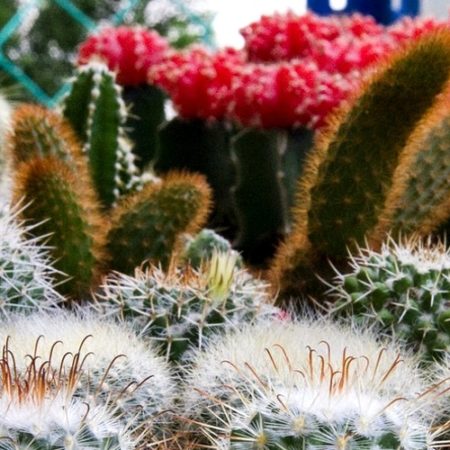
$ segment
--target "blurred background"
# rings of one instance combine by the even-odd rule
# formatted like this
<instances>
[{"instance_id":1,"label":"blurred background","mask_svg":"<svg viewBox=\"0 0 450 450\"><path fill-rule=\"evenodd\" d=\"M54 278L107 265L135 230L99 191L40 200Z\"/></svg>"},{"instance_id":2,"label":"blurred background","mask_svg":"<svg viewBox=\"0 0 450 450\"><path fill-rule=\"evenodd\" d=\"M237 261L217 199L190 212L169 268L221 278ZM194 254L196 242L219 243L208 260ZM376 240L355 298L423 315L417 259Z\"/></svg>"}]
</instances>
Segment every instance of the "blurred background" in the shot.
<instances>
[{"instance_id":1,"label":"blurred background","mask_svg":"<svg viewBox=\"0 0 450 450\"><path fill-rule=\"evenodd\" d=\"M298 13L306 11L306 0L94 0L0 0L0 86L9 88L10 97L16 96L21 99L35 100L52 107L64 94L67 88L65 80L70 74L78 45L92 32L106 23L121 24L139 23L155 29L167 37L173 46L181 48L198 41L210 47L232 46L241 48L243 41L238 30L263 15L290 9ZM421 14L444 18L448 17L450 0L421 0ZM341 11L350 0L330 0L333 8ZM394 8L403 0L391 0Z\"/></svg>"}]
</instances>

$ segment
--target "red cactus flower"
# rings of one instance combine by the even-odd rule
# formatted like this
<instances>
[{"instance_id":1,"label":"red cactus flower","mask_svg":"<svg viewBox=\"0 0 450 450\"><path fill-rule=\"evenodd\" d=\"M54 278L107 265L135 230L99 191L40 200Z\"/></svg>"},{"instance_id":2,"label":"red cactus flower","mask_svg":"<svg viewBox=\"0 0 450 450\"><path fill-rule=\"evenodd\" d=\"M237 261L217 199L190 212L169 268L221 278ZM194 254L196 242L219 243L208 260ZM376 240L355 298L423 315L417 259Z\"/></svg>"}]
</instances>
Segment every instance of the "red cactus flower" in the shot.
<instances>
[{"instance_id":1,"label":"red cactus flower","mask_svg":"<svg viewBox=\"0 0 450 450\"><path fill-rule=\"evenodd\" d=\"M150 67L160 62L167 53L169 49L169 45L165 39L155 32L141 27L130 27L122 26L117 28L111 27L103 28L100 32L89 37L80 47L78 57L78 64L84 64L93 58L101 59L107 64L110 69L117 72L117 80L119 84L126 85L137 85L147 83L147 73Z\"/></svg>"},{"instance_id":2,"label":"red cactus flower","mask_svg":"<svg viewBox=\"0 0 450 450\"><path fill-rule=\"evenodd\" d=\"M244 64L244 56L241 52L231 49L225 49L214 54L199 45L183 52L175 52L170 55L161 63L151 68L149 72L149 81L157 85L168 92L176 108L181 116L186 118L221 119L225 116L231 97L231 85L237 67Z\"/></svg>"}]
</instances>

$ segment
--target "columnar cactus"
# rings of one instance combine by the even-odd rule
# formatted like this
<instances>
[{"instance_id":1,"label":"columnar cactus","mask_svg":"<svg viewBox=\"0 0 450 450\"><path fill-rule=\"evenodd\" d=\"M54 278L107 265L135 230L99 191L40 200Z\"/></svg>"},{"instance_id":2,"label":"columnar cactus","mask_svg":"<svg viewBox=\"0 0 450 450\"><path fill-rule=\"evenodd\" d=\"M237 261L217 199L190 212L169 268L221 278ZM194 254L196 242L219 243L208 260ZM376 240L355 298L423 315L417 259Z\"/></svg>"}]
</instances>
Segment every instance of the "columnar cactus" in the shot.
<instances>
[{"instance_id":1,"label":"columnar cactus","mask_svg":"<svg viewBox=\"0 0 450 450\"><path fill-rule=\"evenodd\" d=\"M370 334L341 329L330 323L285 323L280 321L243 327L221 339L212 340L205 350L196 354L186 380L185 413L204 436L206 446L223 449L242 449L281 450L330 448L343 449L365 449L369 448L413 450L430 448L432 435L431 400L435 395L427 395L415 360L400 352L396 346L388 343L382 347Z\"/></svg>"},{"instance_id":2,"label":"columnar cactus","mask_svg":"<svg viewBox=\"0 0 450 450\"><path fill-rule=\"evenodd\" d=\"M118 273L113 274L106 279L99 297L98 305L103 313L132 320L138 329L161 345L168 359L180 361L189 347L203 348L207 339L212 334L229 330L247 321L255 321L276 314L278 309L271 306L267 283L254 278L246 271L236 266L237 256L235 252L222 253L215 251L210 260L205 260L202 266L198 269L187 267L180 269L173 268L171 272L165 273L156 267L136 271L134 277Z\"/></svg>"},{"instance_id":3,"label":"columnar cactus","mask_svg":"<svg viewBox=\"0 0 450 450\"><path fill-rule=\"evenodd\" d=\"M450 254L443 243L433 243L415 238L396 244L392 239L382 245L380 252L365 248L359 249L358 253L350 257L350 268L347 272L338 274L330 285L329 293L337 302L330 308L333 315L346 315L352 322L358 321L377 326L392 333L398 338L414 346L425 360L442 357L450 350L450 315L449 311L450 277Z\"/></svg>"},{"instance_id":4,"label":"columnar cactus","mask_svg":"<svg viewBox=\"0 0 450 450\"><path fill-rule=\"evenodd\" d=\"M62 107L64 116L71 124L81 142L88 157L90 171L95 186L104 207L109 208L120 196L139 187L138 172L134 162L134 155L131 150L131 145L128 141L124 129L127 116L126 108L121 96L121 88L115 83L115 75L108 70L107 66L97 62L93 62L80 68L73 82L71 91L64 101Z\"/></svg>"},{"instance_id":5,"label":"columnar cactus","mask_svg":"<svg viewBox=\"0 0 450 450\"><path fill-rule=\"evenodd\" d=\"M3 319L15 311L27 314L40 310L50 310L64 300L54 287L56 278L60 275L52 265L50 250L44 243L44 238L37 239L30 237L33 228L19 221L20 210L5 209L0 212L0 318Z\"/></svg>"},{"instance_id":6,"label":"columnar cactus","mask_svg":"<svg viewBox=\"0 0 450 450\"><path fill-rule=\"evenodd\" d=\"M306 163L305 174L299 185L293 229L291 234L280 248L275 258L272 270L272 279L286 296L301 289L314 278L314 271L320 272L323 261L330 259L337 262L345 258L347 247L355 242L361 244L376 224L393 181L393 176L406 143L423 115L439 102L441 94L450 86L450 33L442 32L423 39L395 57L383 68L376 73L347 111L343 112L332 127L318 139L315 150L310 153Z\"/></svg>"},{"instance_id":7,"label":"columnar cactus","mask_svg":"<svg viewBox=\"0 0 450 450\"><path fill-rule=\"evenodd\" d=\"M19 438L23 432L25 438L29 432L38 439L51 437L54 425L62 428L66 425L72 433L83 417L98 425L90 431L95 435L102 431L106 436L113 430L119 430L124 434L136 430L130 437L138 439L143 430L155 441L162 438L164 430L160 427L170 419L166 413L172 407L175 387L168 365L157 354L154 347L140 338L124 324L115 324L88 314L72 314L60 312L51 314L38 314L25 317L17 315L12 320L1 322L0 341L4 346L2 364L11 370L2 371L2 376L12 376L23 385L24 392L22 397L21 386L9 386L7 380L3 380L0 396L0 407L6 408L1 414L0 425L6 424L6 430L17 430ZM17 396L19 412L23 415L17 417L8 409L8 393ZM116 440L117 449L137 448L118 445ZM80 431L79 439L90 437ZM61 409L69 405L68 416ZM97 417L93 414L99 410L105 412ZM54 449L49 442L43 449ZM53 398L56 405L51 410ZM48 434L40 437L39 432ZM27 396L29 388L31 399ZM31 411L27 411L27 406L31 407ZM35 428L39 423L43 426ZM29 425L23 426L29 420Z\"/></svg>"}]
</instances>

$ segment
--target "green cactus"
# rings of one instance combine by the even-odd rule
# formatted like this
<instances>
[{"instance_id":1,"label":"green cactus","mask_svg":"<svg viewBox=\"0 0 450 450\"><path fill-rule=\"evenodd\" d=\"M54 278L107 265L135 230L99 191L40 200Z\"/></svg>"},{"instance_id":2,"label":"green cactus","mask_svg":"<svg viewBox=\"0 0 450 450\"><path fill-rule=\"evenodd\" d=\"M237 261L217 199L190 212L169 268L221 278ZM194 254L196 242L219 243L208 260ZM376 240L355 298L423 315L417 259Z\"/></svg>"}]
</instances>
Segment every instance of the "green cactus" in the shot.
<instances>
[{"instance_id":1,"label":"green cactus","mask_svg":"<svg viewBox=\"0 0 450 450\"><path fill-rule=\"evenodd\" d=\"M15 110L12 120L12 133L9 139L9 147L13 164L16 166L20 163L38 157L44 158L50 156L58 158L73 167L76 164L78 170L81 163L81 159L82 155L79 143L73 131L66 121L56 113L49 110L41 106L30 104L23 104Z\"/></svg>"},{"instance_id":2,"label":"green cactus","mask_svg":"<svg viewBox=\"0 0 450 450\"><path fill-rule=\"evenodd\" d=\"M406 143L421 119L439 100L440 96L449 85L450 73L450 33L441 32L423 39L395 57L369 81L348 111L335 120L335 125L322 136L307 161L304 175L300 183L296 203L293 231L278 251L271 270L271 279L281 290L285 297L305 288L314 278L313 272L320 272L324 261L331 258L336 264L345 259L348 246L354 243L362 244L367 234L376 224L393 183L393 176Z\"/></svg>"},{"instance_id":3,"label":"green cactus","mask_svg":"<svg viewBox=\"0 0 450 450\"><path fill-rule=\"evenodd\" d=\"M155 158L157 146L157 132L160 125L164 123L165 119L165 112L164 108L165 100L165 95L159 88L149 85L142 85L138 86L123 86L123 98L129 110L126 126L129 131L129 136L134 143L133 152L136 156L136 164L140 169L144 169Z\"/></svg>"},{"instance_id":4,"label":"green cactus","mask_svg":"<svg viewBox=\"0 0 450 450\"><path fill-rule=\"evenodd\" d=\"M243 267L243 262L241 257L238 252L232 250L230 242L212 230L205 228L196 235L195 236L187 235L185 238L185 247L181 257L184 260L192 267L198 269L204 261L211 259L212 256L215 251L224 252L232 252L236 258L236 262L239 267Z\"/></svg>"},{"instance_id":5,"label":"green cactus","mask_svg":"<svg viewBox=\"0 0 450 450\"><path fill-rule=\"evenodd\" d=\"M157 173L165 174L172 170L186 170L203 174L206 178L213 191L214 206L209 224L210 228L219 228L228 235L235 225L235 219L230 191L234 180L234 167L231 157L229 148L231 132L226 125L220 122L206 122L202 120L184 120L180 118L175 118L162 126L158 134L158 144L154 167Z\"/></svg>"},{"instance_id":6,"label":"green cactus","mask_svg":"<svg viewBox=\"0 0 450 450\"><path fill-rule=\"evenodd\" d=\"M444 356L450 349L450 319L448 298L450 293L450 254L443 243L433 244L415 238L398 244L391 240L383 244L382 249L378 252L366 248L360 249L357 255L350 257L351 270L345 273L338 273L333 282L329 284L329 293L336 302L331 308L331 315L348 317L352 322L362 322L368 325L376 325L416 348L423 359L427 361Z\"/></svg>"},{"instance_id":7,"label":"green cactus","mask_svg":"<svg viewBox=\"0 0 450 450\"><path fill-rule=\"evenodd\" d=\"M132 273L134 269L145 261L160 264L163 268L167 268L170 262L171 255L176 251L183 233L196 233L206 220L210 207L210 191L203 177L199 175L175 172L168 175L162 182L149 185L129 199L128 198L114 209L111 220L112 223L107 235L107 249L111 258L108 265L111 269L126 273Z\"/></svg>"},{"instance_id":8,"label":"green cactus","mask_svg":"<svg viewBox=\"0 0 450 450\"><path fill-rule=\"evenodd\" d=\"M107 278L100 294L98 305L102 313L125 319L132 320L136 328L162 346L167 360L180 361L190 347L202 348L206 340L213 334L230 330L246 322L260 320L276 314L278 310L270 304L269 290L266 283L252 277L247 271L238 268L237 261L238 255L232 251L224 253L215 251L210 260L205 261L198 270L188 266L182 269L173 268L168 274L154 266L145 271L137 270L133 277L117 273Z\"/></svg>"},{"instance_id":9,"label":"green cactus","mask_svg":"<svg viewBox=\"0 0 450 450\"><path fill-rule=\"evenodd\" d=\"M442 99L430 113L426 115L410 138L404 150L394 176L393 186L386 200L384 210L379 219L378 224L374 232L369 234L372 244L382 241L387 232L397 234L414 233L426 236L440 227L450 216L450 208L448 184L448 180L450 173L450 104L448 100L450 89L442 95Z\"/></svg>"},{"instance_id":10,"label":"green cactus","mask_svg":"<svg viewBox=\"0 0 450 450\"><path fill-rule=\"evenodd\" d=\"M127 118L126 108L121 96L121 88L115 83L115 76L105 65L98 63L91 63L78 69L77 75L73 82L71 91L64 101L62 108L64 116L71 124L81 142L88 157L91 175L103 206L109 208L121 196L135 189L141 185L130 144L126 136L124 128Z\"/></svg>"},{"instance_id":11,"label":"green cactus","mask_svg":"<svg viewBox=\"0 0 450 450\"><path fill-rule=\"evenodd\" d=\"M16 200L24 199L25 202L29 202L29 206L22 211L21 217L33 224L32 233L36 236L48 236L48 242L51 249L51 254L55 261L55 268L71 278L58 286L60 292L73 298L87 294L98 279L100 262L103 258L103 246L104 226L103 221L98 211L96 199L88 180L83 178L81 173L76 174L63 162L52 157L36 158L22 164L15 175L14 188Z\"/></svg>"}]
</instances>

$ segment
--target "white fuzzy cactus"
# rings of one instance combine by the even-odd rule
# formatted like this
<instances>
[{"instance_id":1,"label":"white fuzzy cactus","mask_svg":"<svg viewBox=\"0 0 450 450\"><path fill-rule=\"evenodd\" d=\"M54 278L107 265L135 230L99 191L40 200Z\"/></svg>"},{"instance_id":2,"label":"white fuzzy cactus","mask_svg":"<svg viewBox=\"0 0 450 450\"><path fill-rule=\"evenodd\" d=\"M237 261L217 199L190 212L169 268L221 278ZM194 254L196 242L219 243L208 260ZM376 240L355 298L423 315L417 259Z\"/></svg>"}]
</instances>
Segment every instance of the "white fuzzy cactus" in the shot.
<instances>
[{"instance_id":1,"label":"white fuzzy cactus","mask_svg":"<svg viewBox=\"0 0 450 450\"><path fill-rule=\"evenodd\" d=\"M185 413L205 436L205 444L217 449L249 450L390 449L416 450L430 448L432 436L431 428L432 418L430 400L434 393L432 388L427 395L421 395L426 389L417 368L416 360L400 353L398 348L392 345L380 346L370 334L343 329L328 322L292 322L280 321L248 325L224 338L212 340L205 350L193 356L192 367L186 378Z\"/></svg>"},{"instance_id":2,"label":"white fuzzy cactus","mask_svg":"<svg viewBox=\"0 0 450 450\"><path fill-rule=\"evenodd\" d=\"M58 272L52 267L50 258L45 244L45 238L33 238L28 235L30 228L17 219L21 209L5 207L0 212L0 318L5 318L13 312L29 313L38 310L48 310L53 308L59 303L63 301L63 297L55 290L53 284Z\"/></svg>"},{"instance_id":3,"label":"white fuzzy cactus","mask_svg":"<svg viewBox=\"0 0 450 450\"><path fill-rule=\"evenodd\" d=\"M98 304L103 313L132 320L141 333L145 334L162 344L168 359L179 360L190 346L201 348L205 340L210 334L231 329L247 321L253 321L275 315L279 309L272 306L267 284L251 276L247 271L238 268L236 264L238 256L237 252L214 252L211 259L206 261L199 270L188 267L182 269L174 268L167 274L155 266L144 271L138 269L133 276L116 273L106 279Z\"/></svg>"},{"instance_id":4,"label":"white fuzzy cactus","mask_svg":"<svg viewBox=\"0 0 450 450\"><path fill-rule=\"evenodd\" d=\"M8 350L14 357L14 369L22 376L26 376L31 354L33 359L49 362L44 367L47 372L65 373L70 379L71 369L76 362L77 379L73 391L74 397L83 399L91 406L107 409L123 428L132 424L133 429L145 424L146 432L150 434L162 434L161 426L169 419L165 412L172 408L175 390L174 383L168 365L157 354L153 346L139 338L124 324L117 324L85 314L70 314L66 312L56 312L51 314L40 313L24 317L18 315L0 324L0 342L7 344Z\"/></svg>"}]
</instances>

